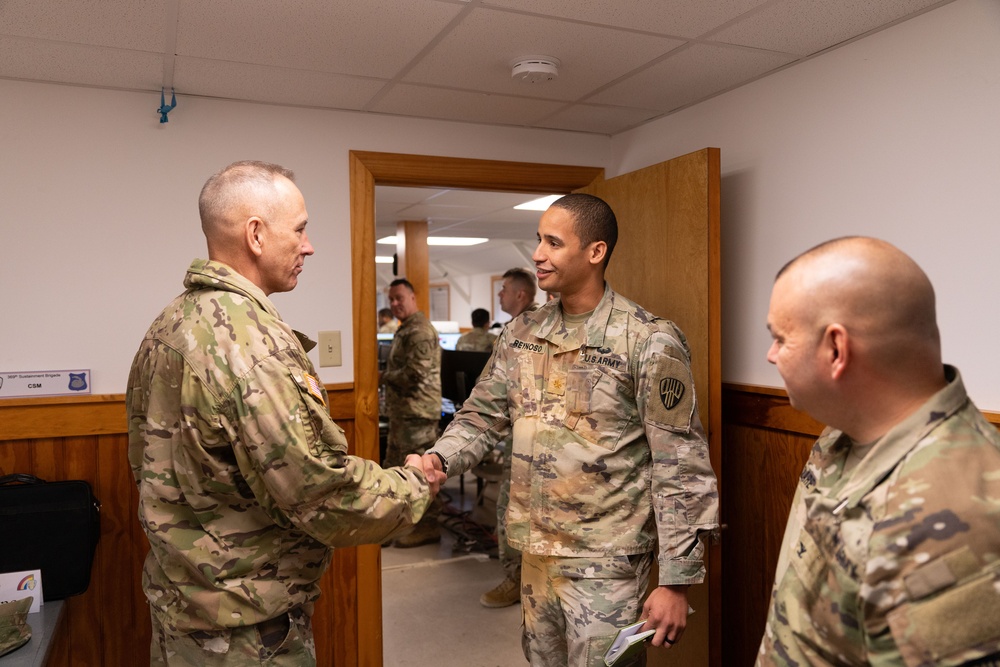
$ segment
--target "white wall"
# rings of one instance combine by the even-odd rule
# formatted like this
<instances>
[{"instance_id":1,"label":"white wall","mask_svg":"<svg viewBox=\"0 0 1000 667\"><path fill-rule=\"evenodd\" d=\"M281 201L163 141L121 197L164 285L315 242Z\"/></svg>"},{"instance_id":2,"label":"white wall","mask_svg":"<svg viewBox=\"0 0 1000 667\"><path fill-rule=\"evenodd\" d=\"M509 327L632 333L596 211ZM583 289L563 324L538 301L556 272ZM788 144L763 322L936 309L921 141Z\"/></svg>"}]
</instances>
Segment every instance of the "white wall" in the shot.
<instances>
[{"instance_id":1,"label":"white wall","mask_svg":"<svg viewBox=\"0 0 1000 667\"><path fill-rule=\"evenodd\" d=\"M722 160L723 380L781 387L780 376L764 359L770 340L765 325L771 282L784 262L816 243L841 235L860 234L885 238L912 256L927 272L935 286L946 361L960 367L973 400L984 410L1000 411L1000 355L997 350L1000 234L1000 3L995 0L960 0L688 109L613 138L609 177L709 146L720 147Z\"/></svg>"},{"instance_id":2,"label":"white wall","mask_svg":"<svg viewBox=\"0 0 1000 667\"><path fill-rule=\"evenodd\" d=\"M344 368L320 370L324 382L353 381L353 353L348 180L349 149L602 166L609 153L610 139L573 133L506 128L180 97L167 125L158 124L157 95L0 80L0 226L4 261L0 262L0 371L92 368L94 394L123 392L131 360L145 329L167 302L182 290L183 273L193 258L206 256L196 207L199 189L208 176L235 159L259 159L277 162L295 170L310 213L309 233L317 253L307 260L296 291L272 296L285 321L309 335L328 329L342 330Z\"/></svg>"},{"instance_id":3,"label":"white wall","mask_svg":"<svg viewBox=\"0 0 1000 667\"><path fill-rule=\"evenodd\" d=\"M183 97L167 125L157 123L158 96L0 80L0 224L4 261L0 262L0 371L92 368L95 393L122 392L133 352L150 321L181 288L182 273L192 258L205 255L196 210L197 193L207 176L234 159L254 158L279 162L296 170L310 211L310 234L316 247L294 292L273 297L285 320L311 335L322 329L343 330L345 367L320 371L327 383L353 380L347 150L355 149L606 166L612 176L708 146L721 147L722 173L724 380L780 386L780 377L763 359L770 340L764 327L770 284L777 269L788 259L819 241L845 234L871 234L896 243L925 267L937 289L946 360L961 367L972 396L983 410L1000 410L1000 358L992 344L1000 319L993 302L998 283L994 260L1000 241L1000 1L960 0L907 22L610 140L573 133L533 131L199 99Z\"/></svg>"}]
</instances>

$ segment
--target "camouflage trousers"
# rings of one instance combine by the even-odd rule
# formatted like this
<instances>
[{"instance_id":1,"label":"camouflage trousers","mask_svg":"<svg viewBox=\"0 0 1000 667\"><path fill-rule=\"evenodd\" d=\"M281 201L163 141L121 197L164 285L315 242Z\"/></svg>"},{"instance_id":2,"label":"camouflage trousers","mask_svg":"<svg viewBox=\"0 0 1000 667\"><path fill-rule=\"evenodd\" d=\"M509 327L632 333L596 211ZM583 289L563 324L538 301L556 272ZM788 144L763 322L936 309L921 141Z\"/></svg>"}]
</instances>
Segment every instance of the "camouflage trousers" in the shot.
<instances>
[{"instance_id":1,"label":"camouflage trousers","mask_svg":"<svg viewBox=\"0 0 1000 667\"><path fill-rule=\"evenodd\" d=\"M213 632L202 631L176 636L169 634L152 614L152 638L150 652L150 667L241 667L251 665L274 667L311 667L316 665L315 648L311 623L312 605L291 610L286 614L253 626L238 627Z\"/></svg>"},{"instance_id":2,"label":"camouflage trousers","mask_svg":"<svg viewBox=\"0 0 1000 667\"><path fill-rule=\"evenodd\" d=\"M408 454L423 454L433 446L440 434L439 421L427 419L390 418L386 454L383 467L402 466ZM438 526L438 518L443 508L443 503L440 496L436 496L416 526L424 528Z\"/></svg>"},{"instance_id":3,"label":"camouflage trousers","mask_svg":"<svg viewBox=\"0 0 1000 667\"><path fill-rule=\"evenodd\" d=\"M541 556L522 554L521 592L524 623L522 647L531 667L604 667L603 656L619 629L637 620L641 609L640 603L646 593L652 561L652 553L631 556L614 556L599 558L573 558ZM627 667L643 666L646 662L644 654Z\"/></svg>"},{"instance_id":4,"label":"camouflage trousers","mask_svg":"<svg viewBox=\"0 0 1000 667\"><path fill-rule=\"evenodd\" d=\"M497 523L498 557L506 576L513 581L520 581L521 575L521 552L510 546L507 540L506 525L506 513L510 498L511 458L512 441L508 439L505 446L502 472L497 500Z\"/></svg>"}]
</instances>

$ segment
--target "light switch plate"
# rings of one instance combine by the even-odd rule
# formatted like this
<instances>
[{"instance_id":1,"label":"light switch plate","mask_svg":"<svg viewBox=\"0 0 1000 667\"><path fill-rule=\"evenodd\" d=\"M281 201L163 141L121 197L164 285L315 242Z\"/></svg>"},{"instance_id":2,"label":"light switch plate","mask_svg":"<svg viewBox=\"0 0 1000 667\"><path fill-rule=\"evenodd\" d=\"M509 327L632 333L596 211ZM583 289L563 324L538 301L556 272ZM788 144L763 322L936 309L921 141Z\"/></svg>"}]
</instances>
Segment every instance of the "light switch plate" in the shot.
<instances>
[{"instance_id":1,"label":"light switch plate","mask_svg":"<svg viewBox=\"0 0 1000 667\"><path fill-rule=\"evenodd\" d=\"M341 331L320 331L318 335L319 361L320 367L327 367L342 366L341 337Z\"/></svg>"}]
</instances>

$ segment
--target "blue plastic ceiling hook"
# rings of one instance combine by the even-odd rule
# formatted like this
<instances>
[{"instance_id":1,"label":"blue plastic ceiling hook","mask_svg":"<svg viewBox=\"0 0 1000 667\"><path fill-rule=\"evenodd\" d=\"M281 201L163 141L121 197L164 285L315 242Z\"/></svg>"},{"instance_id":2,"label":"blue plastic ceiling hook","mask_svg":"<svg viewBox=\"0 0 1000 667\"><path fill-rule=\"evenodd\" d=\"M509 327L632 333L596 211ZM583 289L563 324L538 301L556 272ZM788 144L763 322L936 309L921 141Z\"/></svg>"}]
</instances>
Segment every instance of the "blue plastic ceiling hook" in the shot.
<instances>
[{"instance_id":1,"label":"blue plastic ceiling hook","mask_svg":"<svg viewBox=\"0 0 1000 667\"><path fill-rule=\"evenodd\" d=\"M160 124L169 122L168 113L177 106L176 95L172 87L172 95L171 104L167 105L165 101L165 89L161 88L161 104L157 111L160 115Z\"/></svg>"}]
</instances>

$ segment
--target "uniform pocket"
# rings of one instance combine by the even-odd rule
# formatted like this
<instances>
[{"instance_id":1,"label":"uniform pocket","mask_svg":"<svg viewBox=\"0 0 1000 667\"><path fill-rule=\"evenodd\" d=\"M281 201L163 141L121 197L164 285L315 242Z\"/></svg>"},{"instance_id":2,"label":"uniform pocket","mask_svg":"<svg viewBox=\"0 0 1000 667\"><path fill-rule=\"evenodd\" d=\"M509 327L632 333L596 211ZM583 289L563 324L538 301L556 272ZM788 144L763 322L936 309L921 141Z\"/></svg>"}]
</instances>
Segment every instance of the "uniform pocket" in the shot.
<instances>
[{"instance_id":1,"label":"uniform pocket","mask_svg":"<svg viewBox=\"0 0 1000 667\"><path fill-rule=\"evenodd\" d=\"M996 620L995 611L1000 608L1000 578L996 572L987 572L967 582L928 598L903 604L887 615L893 637L907 666L933 664L948 667L959 665L1000 652L1000 624Z\"/></svg>"},{"instance_id":2,"label":"uniform pocket","mask_svg":"<svg viewBox=\"0 0 1000 667\"><path fill-rule=\"evenodd\" d=\"M630 408L634 403L623 385L610 375L598 369L590 367L575 367L570 369L567 379L566 406L567 411L565 426L578 434L587 441L609 450L615 449L621 437L631 420L632 412Z\"/></svg>"}]
</instances>

